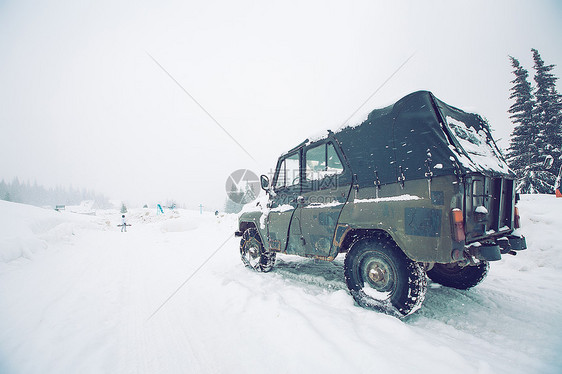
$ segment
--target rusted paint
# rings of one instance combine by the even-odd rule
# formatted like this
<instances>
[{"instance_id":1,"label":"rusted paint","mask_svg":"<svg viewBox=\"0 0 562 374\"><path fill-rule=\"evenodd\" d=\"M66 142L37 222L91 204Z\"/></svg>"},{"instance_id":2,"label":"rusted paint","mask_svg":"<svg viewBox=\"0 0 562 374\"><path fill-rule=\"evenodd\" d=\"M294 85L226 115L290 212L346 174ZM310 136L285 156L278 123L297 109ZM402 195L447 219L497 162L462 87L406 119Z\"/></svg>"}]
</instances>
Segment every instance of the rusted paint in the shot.
<instances>
[{"instance_id":1,"label":"rusted paint","mask_svg":"<svg viewBox=\"0 0 562 374\"><path fill-rule=\"evenodd\" d=\"M334 247L338 249L338 253L347 233L352 229L349 225L345 224L338 224L336 228L333 240L333 243Z\"/></svg>"},{"instance_id":2,"label":"rusted paint","mask_svg":"<svg viewBox=\"0 0 562 374\"><path fill-rule=\"evenodd\" d=\"M281 242L278 240L269 240L269 242L270 250L280 252L281 250Z\"/></svg>"}]
</instances>

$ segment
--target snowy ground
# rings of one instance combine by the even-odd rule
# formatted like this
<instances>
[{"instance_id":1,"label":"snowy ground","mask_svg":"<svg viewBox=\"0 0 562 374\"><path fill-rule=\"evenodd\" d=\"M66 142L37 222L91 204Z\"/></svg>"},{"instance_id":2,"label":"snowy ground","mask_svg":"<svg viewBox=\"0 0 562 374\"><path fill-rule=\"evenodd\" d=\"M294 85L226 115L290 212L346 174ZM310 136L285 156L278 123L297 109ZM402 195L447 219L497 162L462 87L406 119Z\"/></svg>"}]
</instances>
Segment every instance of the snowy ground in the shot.
<instances>
[{"instance_id":1,"label":"snowy ground","mask_svg":"<svg viewBox=\"0 0 562 374\"><path fill-rule=\"evenodd\" d=\"M238 240L232 237L236 217L220 217L183 210L158 216L154 210L138 210L129 214L129 233L118 232L119 212L112 211L97 212L96 216L54 211L0 201L0 373L324 373L412 373L562 373L562 307L559 294L562 283L562 200L549 196L524 196L520 204L529 249L492 264L489 276L482 284L470 291L448 289L431 283L422 310L402 320L356 307L343 281L342 257L332 263L282 256L273 272L261 275L244 268L238 257Z\"/></svg>"}]
</instances>

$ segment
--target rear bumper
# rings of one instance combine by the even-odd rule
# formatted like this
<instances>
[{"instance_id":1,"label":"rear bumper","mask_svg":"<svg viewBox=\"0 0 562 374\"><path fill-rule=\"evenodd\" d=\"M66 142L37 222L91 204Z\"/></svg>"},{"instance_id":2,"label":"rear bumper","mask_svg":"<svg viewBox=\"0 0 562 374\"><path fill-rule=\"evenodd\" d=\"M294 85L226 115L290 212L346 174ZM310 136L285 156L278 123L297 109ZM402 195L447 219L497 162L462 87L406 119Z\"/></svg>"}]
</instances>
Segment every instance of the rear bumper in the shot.
<instances>
[{"instance_id":1,"label":"rear bumper","mask_svg":"<svg viewBox=\"0 0 562 374\"><path fill-rule=\"evenodd\" d=\"M480 260L493 261L501 260L501 254L508 254L515 255L515 251L525 250L527 248L526 244L526 240L524 236L510 235L505 237L499 238L494 242L482 243L477 246L470 246L468 249L468 253Z\"/></svg>"}]
</instances>

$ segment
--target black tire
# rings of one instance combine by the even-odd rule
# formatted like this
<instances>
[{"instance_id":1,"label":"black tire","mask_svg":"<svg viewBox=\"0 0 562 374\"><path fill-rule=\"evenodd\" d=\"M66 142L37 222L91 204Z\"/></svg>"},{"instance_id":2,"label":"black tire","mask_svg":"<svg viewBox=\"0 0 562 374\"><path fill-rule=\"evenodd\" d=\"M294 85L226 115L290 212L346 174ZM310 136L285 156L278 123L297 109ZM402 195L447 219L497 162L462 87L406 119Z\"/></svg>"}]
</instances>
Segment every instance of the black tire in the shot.
<instances>
[{"instance_id":1,"label":"black tire","mask_svg":"<svg viewBox=\"0 0 562 374\"><path fill-rule=\"evenodd\" d=\"M369 237L357 241L351 248L345 259L344 270L347 285L354 299L360 306L397 316L404 316L412 313L420 307L424 299L427 288L427 280L424 269L417 263L409 259L391 239L384 237Z\"/></svg>"},{"instance_id":2,"label":"black tire","mask_svg":"<svg viewBox=\"0 0 562 374\"><path fill-rule=\"evenodd\" d=\"M243 234L240 244L240 251L242 262L248 267L261 272L268 272L273 268L276 257L276 252L267 252L264 248L260 237L256 228L248 228Z\"/></svg>"},{"instance_id":3,"label":"black tire","mask_svg":"<svg viewBox=\"0 0 562 374\"><path fill-rule=\"evenodd\" d=\"M433 268L427 272L428 277L433 281L444 286L465 290L473 287L480 283L487 275L489 268L489 263L486 261L480 261L479 265L462 267L456 264L435 264Z\"/></svg>"}]
</instances>

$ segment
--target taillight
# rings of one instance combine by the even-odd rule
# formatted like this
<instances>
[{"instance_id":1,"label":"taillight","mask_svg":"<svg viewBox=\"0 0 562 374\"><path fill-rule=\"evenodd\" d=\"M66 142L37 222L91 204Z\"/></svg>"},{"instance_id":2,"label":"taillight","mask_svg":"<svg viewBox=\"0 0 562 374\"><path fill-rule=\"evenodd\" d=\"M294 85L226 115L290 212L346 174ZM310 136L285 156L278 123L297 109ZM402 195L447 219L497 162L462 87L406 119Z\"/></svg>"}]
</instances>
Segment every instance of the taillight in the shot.
<instances>
[{"instance_id":1,"label":"taillight","mask_svg":"<svg viewBox=\"0 0 562 374\"><path fill-rule=\"evenodd\" d=\"M451 215L453 240L460 242L465 240L463 213L459 208L455 208L451 210Z\"/></svg>"},{"instance_id":2,"label":"taillight","mask_svg":"<svg viewBox=\"0 0 562 374\"><path fill-rule=\"evenodd\" d=\"M520 222L520 217L518 207L515 207L514 212L514 228L516 229L521 227Z\"/></svg>"}]
</instances>

